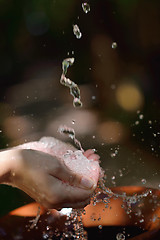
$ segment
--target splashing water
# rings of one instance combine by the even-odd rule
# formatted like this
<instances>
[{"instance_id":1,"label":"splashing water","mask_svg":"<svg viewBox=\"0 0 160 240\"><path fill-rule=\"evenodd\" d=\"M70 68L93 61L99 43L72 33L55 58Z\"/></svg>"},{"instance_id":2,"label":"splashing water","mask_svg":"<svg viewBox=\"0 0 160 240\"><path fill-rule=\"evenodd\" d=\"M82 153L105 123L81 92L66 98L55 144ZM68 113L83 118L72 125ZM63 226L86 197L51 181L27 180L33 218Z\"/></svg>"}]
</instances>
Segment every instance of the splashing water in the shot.
<instances>
[{"instance_id":1,"label":"splashing water","mask_svg":"<svg viewBox=\"0 0 160 240\"><path fill-rule=\"evenodd\" d=\"M108 208L110 201L110 199L114 197L115 199L120 198L123 200L124 205L121 207L125 209L125 210L128 215L132 212L132 205L133 205L138 202L153 192L149 189L148 189L141 194L134 194L131 196L127 196L127 195L124 191L122 194L116 193L115 194L112 190L105 186L105 175L103 170L101 168L101 172L97 187L92 197L91 198L91 203L95 206L96 204L101 202L105 204L105 208ZM86 235L83 227L82 218L83 214L85 214L85 210L83 209L69 209L69 216L67 221L66 222L66 226L73 226L73 229L69 231L68 228L63 232L62 239L68 238L70 236L75 238L73 239L87 239L87 235ZM66 126L60 126L58 130L61 133L68 135L74 142L79 148L80 150L84 152L84 151L81 146L81 144L76 138L74 129ZM121 233L119 233L115 236L117 240L123 240L125 239L125 235ZM99 225L98 229L102 229L102 225ZM100 215L99 217L99 221L101 219ZM67 212L68 214L68 208L67 210L66 208ZM74 229L74 234L73 232Z\"/></svg>"},{"instance_id":2,"label":"splashing water","mask_svg":"<svg viewBox=\"0 0 160 240\"><path fill-rule=\"evenodd\" d=\"M80 39L82 36L82 34L78 26L79 25L74 24L76 25L73 25L73 32L77 39Z\"/></svg>"},{"instance_id":3,"label":"splashing water","mask_svg":"<svg viewBox=\"0 0 160 240\"><path fill-rule=\"evenodd\" d=\"M132 211L132 205L139 201L143 198L148 196L151 192L151 190L147 190L141 194L135 194L132 196L128 196L124 191L122 194L111 192L113 191L105 186L105 175L103 169L96 188L94 193L91 198L91 204L95 205L100 202L104 203L106 208L108 207L111 198L121 198L125 204L122 206L129 215ZM65 230L63 231L61 239L69 238L80 239L87 239L83 226L82 219L82 215L86 213L84 209L69 209L62 209L60 213L66 214L67 210L67 219L65 224L66 226ZM74 58L65 58L62 63L62 73L60 81L61 84L69 88L70 88L70 94L74 97L73 104L75 108L83 105L80 98L80 91L77 84L76 84L68 78L66 76L69 67L72 66L75 60ZM76 138L74 129L68 127L64 125L59 127L58 131L62 134L66 134L70 138L71 138L76 146L83 152L84 152L80 142ZM83 36L77 24L73 25L73 32L77 39L79 39ZM82 3L82 8L85 13L88 13L90 10L90 4L86 3ZM116 236L116 240L125 240L125 235L119 232ZM112 49L117 49L117 43L113 41L112 45ZM73 226L73 229L69 230L68 226ZM56 235L60 236L58 229ZM99 225L99 229L101 229L103 225Z\"/></svg>"},{"instance_id":4,"label":"splashing water","mask_svg":"<svg viewBox=\"0 0 160 240\"><path fill-rule=\"evenodd\" d=\"M40 207L38 207L37 216L32 220L29 221L32 223L30 227L30 229L34 229L32 228L36 227L37 224L39 220L40 216L40 209L41 211Z\"/></svg>"},{"instance_id":5,"label":"splashing water","mask_svg":"<svg viewBox=\"0 0 160 240\"><path fill-rule=\"evenodd\" d=\"M62 133L60 134L64 134L69 135L67 136L73 140L75 145L83 152L84 152L83 148L82 147L80 141L77 140L75 136L75 132L73 128L70 128L65 125L62 126L61 125L58 129L58 132Z\"/></svg>"},{"instance_id":6,"label":"splashing water","mask_svg":"<svg viewBox=\"0 0 160 240\"><path fill-rule=\"evenodd\" d=\"M82 3L82 7L83 11L87 14L90 10L90 5L87 3Z\"/></svg>"},{"instance_id":7,"label":"splashing water","mask_svg":"<svg viewBox=\"0 0 160 240\"><path fill-rule=\"evenodd\" d=\"M141 212L132 212L132 208L137 202L138 204L138 210L140 211L139 206L139 205L143 203L141 200L146 197L153 192L150 192L152 191L148 189L141 194L136 194L136 193L131 196L127 196L126 192L120 193L116 193L114 192L110 189L105 186L105 175L103 170L101 168L101 171L97 187L91 198L91 204L94 206L99 203L104 203L105 207L103 208L108 208L111 201L111 198L118 199L116 198L121 198L123 203L123 206L121 206L126 212L128 214L134 213L137 218L137 213L139 218L139 223L143 224L143 217L144 217ZM62 240L67 238L85 240L87 239L87 236L83 226L82 217L82 216L86 214L84 209L83 209L64 208L59 211L60 215L62 215L66 216L65 226L64 227L63 231L57 228L53 231L49 232L49 230L47 230L44 234L45 239L50 239L54 235L58 237L60 236ZM71 138L81 151L81 153L85 151L82 148L81 143L77 140L75 136L75 132L73 128L70 128L64 125L65 126L60 126L58 130L59 132L65 134L70 138ZM40 209L38 209L38 212L36 217L33 221L32 219L32 224L29 229L36 227L38 221L40 217ZM118 240L123 240L125 239L122 234L123 233L118 233L120 234L116 236ZM102 230L102 226L100 223L98 229ZM97 219L99 221L101 218L100 214ZM49 227L46 228L49 229Z\"/></svg>"}]
</instances>

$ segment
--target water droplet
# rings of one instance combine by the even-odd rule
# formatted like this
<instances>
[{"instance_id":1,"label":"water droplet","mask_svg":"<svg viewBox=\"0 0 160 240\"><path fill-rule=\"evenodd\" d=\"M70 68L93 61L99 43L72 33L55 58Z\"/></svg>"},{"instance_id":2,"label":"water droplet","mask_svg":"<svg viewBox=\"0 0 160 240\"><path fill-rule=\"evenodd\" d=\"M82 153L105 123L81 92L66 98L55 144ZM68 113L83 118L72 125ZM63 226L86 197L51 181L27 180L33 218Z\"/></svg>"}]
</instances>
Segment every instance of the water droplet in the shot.
<instances>
[{"instance_id":1,"label":"water droplet","mask_svg":"<svg viewBox=\"0 0 160 240\"><path fill-rule=\"evenodd\" d=\"M72 124L75 124L75 120L72 120Z\"/></svg>"},{"instance_id":2,"label":"water droplet","mask_svg":"<svg viewBox=\"0 0 160 240\"><path fill-rule=\"evenodd\" d=\"M77 85L78 84L76 84L72 82L72 84L70 88L70 94L75 98L81 99L80 98L80 91Z\"/></svg>"},{"instance_id":3,"label":"water droplet","mask_svg":"<svg viewBox=\"0 0 160 240\"><path fill-rule=\"evenodd\" d=\"M66 75L68 67L72 65L73 65L73 64L75 60L74 58L67 58L63 60L62 64L62 68L64 75Z\"/></svg>"},{"instance_id":4,"label":"water droplet","mask_svg":"<svg viewBox=\"0 0 160 240\"><path fill-rule=\"evenodd\" d=\"M140 223L144 222L144 219L142 219L139 221Z\"/></svg>"},{"instance_id":5,"label":"water droplet","mask_svg":"<svg viewBox=\"0 0 160 240\"><path fill-rule=\"evenodd\" d=\"M142 184L146 184L147 180L146 182L146 179L143 179L141 180Z\"/></svg>"},{"instance_id":6,"label":"water droplet","mask_svg":"<svg viewBox=\"0 0 160 240\"><path fill-rule=\"evenodd\" d=\"M63 73L61 76L60 82L61 84L70 88L72 86L72 82L68 77L67 79Z\"/></svg>"},{"instance_id":7,"label":"water droplet","mask_svg":"<svg viewBox=\"0 0 160 240\"><path fill-rule=\"evenodd\" d=\"M140 118L142 120L144 117L143 113L142 115L141 113L139 116L139 120Z\"/></svg>"},{"instance_id":8,"label":"water droplet","mask_svg":"<svg viewBox=\"0 0 160 240\"><path fill-rule=\"evenodd\" d=\"M112 49L116 49L117 48L117 44L118 43L114 42L112 44Z\"/></svg>"},{"instance_id":9,"label":"water droplet","mask_svg":"<svg viewBox=\"0 0 160 240\"><path fill-rule=\"evenodd\" d=\"M111 153L110 157L111 156L113 158L117 155L115 153Z\"/></svg>"},{"instance_id":10,"label":"water droplet","mask_svg":"<svg viewBox=\"0 0 160 240\"><path fill-rule=\"evenodd\" d=\"M73 25L73 32L77 39L80 39L82 36L82 34L78 26L79 25Z\"/></svg>"},{"instance_id":11,"label":"water droplet","mask_svg":"<svg viewBox=\"0 0 160 240\"><path fill-rule=\"evenodd\" d=\"M104 227L101 225L99 225L98 228L101 229Z\"/></svg>"},{"instance_id":12,"label":"water droplet","mask_svg":"<svg viewBox=\"0 0 160 240\"><path fill-rule=\"evenodd\" d=\"M82 103L80 99L78 98L74 98L73 102L73 106L76 107L82 107Z\"/></svg>"},{"instance_id":13,"label":"water droplet","mask_svg":"<svg viewBox=\"0 0 160 240\"><path fill-rule=\"evenodd\" d=\"M116 235L116 239L119 240L125 240L125 235L123 233L119 233Z\"/></svg>"},{"instance_id":14,"label":"water droplet","mask_svg":"<svg viewBox=\"0 0 160 240\"><path fill-rule=\"evenodd\" d=\"M51 228L48 226L46 226L46 230L49 230Z\"/></svg>"},{"instance_id":15,"label":"water droplet","mask_svg":"<svg viewBox=\"0 0 160 240\"><path fill-rule=\"evenodd\" d=\"M48 239L49 235L47 233L43 233L43 239Z\"/></svg>"},{"instance_id":16,"label":"water droplet","mask_svg":"<svg viewBox=\"0 0 160 240\"><path fill-rule=\"evenodd\" d=\"M88 13L90 10L90 5L87 3L82 3L82 8L85 13Z\"/></svg>"}]
</instances>

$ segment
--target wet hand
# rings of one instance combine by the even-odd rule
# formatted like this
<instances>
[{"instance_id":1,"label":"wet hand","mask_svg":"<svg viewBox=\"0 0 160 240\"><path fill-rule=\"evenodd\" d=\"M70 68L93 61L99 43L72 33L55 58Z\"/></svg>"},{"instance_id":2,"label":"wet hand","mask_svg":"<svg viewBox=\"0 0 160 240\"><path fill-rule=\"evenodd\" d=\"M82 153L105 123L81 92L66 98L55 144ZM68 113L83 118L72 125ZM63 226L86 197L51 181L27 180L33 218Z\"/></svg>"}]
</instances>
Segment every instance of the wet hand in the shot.
<instances>
[{"instance_id":1,"label":"wet hand","mask_svg":"<svg viewBox=\"0 0 160 240\"><path fill-rule=\"evenodd\" d=\"M11 160L9 161L10 171L9 178L3 181L20 189L24 191L34 199L45 207L50 209L53 208L57 209L58 208L67 207L80 208L85 206L89 203L91 195L96 187L96 182L86 176L82 176L70 170L63 162L59 157L48 154L41 151L34 150L30 149L13 149L3 152L6 158ZM84 153L88 159L96 160L100 159L98 155L94 154L93 150L89 150Z\"/></svg>"}]
</instances>

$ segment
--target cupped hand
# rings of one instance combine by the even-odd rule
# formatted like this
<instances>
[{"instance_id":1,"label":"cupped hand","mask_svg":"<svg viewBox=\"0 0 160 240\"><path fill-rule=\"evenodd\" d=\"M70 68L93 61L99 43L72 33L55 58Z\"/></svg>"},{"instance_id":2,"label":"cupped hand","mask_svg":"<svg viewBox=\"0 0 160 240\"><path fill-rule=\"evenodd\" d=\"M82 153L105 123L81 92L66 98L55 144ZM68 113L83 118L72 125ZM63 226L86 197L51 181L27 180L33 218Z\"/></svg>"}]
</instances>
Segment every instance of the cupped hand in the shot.
<instances>
[{"instance_id":1,"label":"cupped hand","mask_svg":"<svg viewBox=\"0 0 160 240\"><path fill-rule=\"evenodd\" d=\"M60 142L60 147L58 143L55 147L51 146L51 145L47 147L41 142L34 142L25 144L13 149L8 151L8 157L12 157L11 177L8 183L22 190L46 208L51 209L53 208L56 209L64 207L81 208L85 206L90 202L90 198L97 185L98 178L98 174L100 170L98 162L99 156L91 149L84 152L84 159L77 159L77 162L74 162L75 166L79 163L85 164L81 170L85 169L86 167L90 168L89 174L84 175L74 168L74 166L72 170L72 161L67 165L64 159L64 155L68 149L68 145L64 143Z\"/></svg>"}]
</instances>

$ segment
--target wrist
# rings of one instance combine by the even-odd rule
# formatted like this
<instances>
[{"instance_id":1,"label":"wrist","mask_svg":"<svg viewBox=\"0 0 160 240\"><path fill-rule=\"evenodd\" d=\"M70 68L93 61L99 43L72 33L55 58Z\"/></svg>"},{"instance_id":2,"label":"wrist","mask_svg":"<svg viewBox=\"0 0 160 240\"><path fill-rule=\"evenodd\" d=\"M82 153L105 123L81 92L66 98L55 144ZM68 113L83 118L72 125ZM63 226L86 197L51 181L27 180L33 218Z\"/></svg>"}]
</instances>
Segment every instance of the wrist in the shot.
<instances>
[{"instance_id":1,"label":"wrist","mask_svg":"<svg viewBox=\"0 0 160 240\"><path fill-rule=\"evenodd\" d=\"M0 152L0 184L4 184L3 183L7 184L11 184L11 180L12 176L15 163L17 152L17 150L15 149L10 149L12 150L7 150Z\"/></svg>"}]
</instances>

